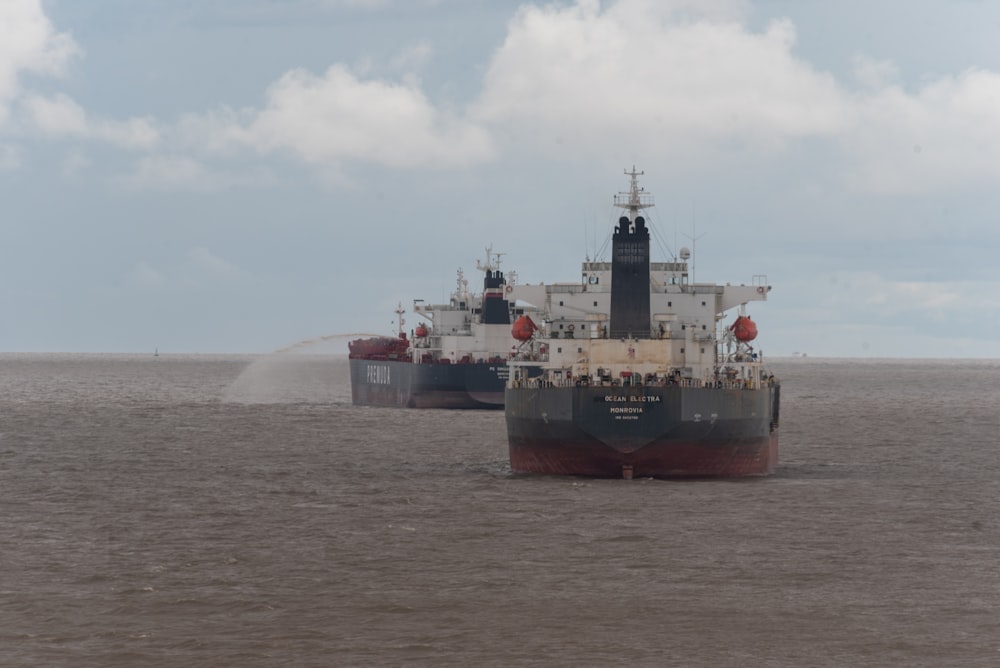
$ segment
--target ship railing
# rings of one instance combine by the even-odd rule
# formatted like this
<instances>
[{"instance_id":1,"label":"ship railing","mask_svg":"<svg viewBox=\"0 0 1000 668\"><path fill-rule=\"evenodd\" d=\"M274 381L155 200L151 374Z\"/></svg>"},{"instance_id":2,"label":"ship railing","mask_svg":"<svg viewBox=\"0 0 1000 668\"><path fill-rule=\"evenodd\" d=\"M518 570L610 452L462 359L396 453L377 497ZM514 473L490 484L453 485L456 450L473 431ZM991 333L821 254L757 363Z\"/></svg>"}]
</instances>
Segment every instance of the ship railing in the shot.
<instances>
[{"instance_id":1,"label":"ship railing","mask_svg":"<svg viewBox=\"0 0 1000 668\"><path fill-rule=\"evenodd\" d=\"M713 294L717 295L724 294L726 286L722 285L699 283L688 283L681 286L682 293L683 292L698 294Z\"/></svg>"},{"instance_id":2,"label":"ship railing","mask_svg":"<svg viewBox=\"0 0 1000 668\"><path fill-rule=\"evenodd\" d=\"M585 387L605 387L609 388L632 387L672 387L718 389L731 390L757 390L772 386L777 382L771 377L766 377L760 381L745 379L706 381L694 378L677 378L659 377L638 382L632 382L619 378L600 378L596 379L586 376L554 379L539 377L525 379L514 378L510 381L511 387L518 388Z\"/></svg>"},{"instance_id":3,"label":"ship railing","mask_svg":"<svg viewBox=\"0 0 1000 668\"><path fill-rule=\"evenodd\" d=\"M749 390L760 389L762 383L749 379L737 379L733 380L727 380L711 381L705 384L706 387L731 390Z\"/></svg>"}]
</instances>

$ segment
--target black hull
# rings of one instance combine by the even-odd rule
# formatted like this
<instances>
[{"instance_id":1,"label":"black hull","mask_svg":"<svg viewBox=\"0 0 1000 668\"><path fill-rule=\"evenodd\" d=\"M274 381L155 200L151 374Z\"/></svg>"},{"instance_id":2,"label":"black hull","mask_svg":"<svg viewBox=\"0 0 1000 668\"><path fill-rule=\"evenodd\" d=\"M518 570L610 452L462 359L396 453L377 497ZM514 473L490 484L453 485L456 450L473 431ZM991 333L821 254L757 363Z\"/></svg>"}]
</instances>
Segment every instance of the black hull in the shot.
<instances>
[{"instance_id":1,"label":"black hull","mask_svg":"<svg viewBox=\"0 0 1000 668\"><path fill-rule=\"evenodd\" d=\"M514 472L619 477L626 476L694 477L713 476L728 477L766 475L774 471L778 452L778 386L752 390L670 386L627 387L509 387L506 393L506 417L511 466Z\"/></svg>"},{"instance_id":2,"label":"black hull","mask_svg":"<svg viewBox=\"0 0 1000 668\"><path fill-rule=\"evenodd\" d=\"M386 406L417 408L472 409L502 409L504 405L504 387L510 370L505 363L435 364L415 364L411 362L350 359L352 402L356 405Z\"/></svg>"}]
</instances>

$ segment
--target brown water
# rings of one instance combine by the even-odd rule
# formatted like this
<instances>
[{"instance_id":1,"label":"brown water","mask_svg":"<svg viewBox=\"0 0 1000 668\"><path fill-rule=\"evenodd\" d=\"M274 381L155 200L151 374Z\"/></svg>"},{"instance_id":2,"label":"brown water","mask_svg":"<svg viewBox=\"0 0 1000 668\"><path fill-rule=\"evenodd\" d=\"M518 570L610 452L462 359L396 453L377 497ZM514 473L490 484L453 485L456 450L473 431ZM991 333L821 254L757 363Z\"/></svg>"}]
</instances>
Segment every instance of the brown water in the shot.
<instances>
[{"instance_id":1,"label":"brown water","mask_svg":"<svg viewBox=\"0 0 1000 668\"><path fill-rule=\"evenodd\" d=\"M776 475L765 480L684 482L512 476L507 465L503 413L422 411L352 407L345 359L296 355L260 357L154 357L5 354L0 363L0 666L330 666L373 665L1000 666L1000 362L780 360L771 367L783 380L780 464Z\"/></svg>"}]
</instances>

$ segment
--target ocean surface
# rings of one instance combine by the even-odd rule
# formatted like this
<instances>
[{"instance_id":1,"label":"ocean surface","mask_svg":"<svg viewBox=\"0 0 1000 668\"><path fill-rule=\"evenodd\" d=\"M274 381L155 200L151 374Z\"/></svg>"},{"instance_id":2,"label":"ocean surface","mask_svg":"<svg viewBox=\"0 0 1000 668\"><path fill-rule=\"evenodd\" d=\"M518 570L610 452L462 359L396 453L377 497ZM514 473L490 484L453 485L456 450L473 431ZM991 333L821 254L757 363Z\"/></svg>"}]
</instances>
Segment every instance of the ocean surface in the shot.
<instances>
[{"instance_id":1,"label":"ocean surface","mask_svg":"<svg viewBox=\"0 0 1000 668\"><path fill-rule=\"evenodd\" d=\"M502 412L422 411L351 406L346 359L287 353L260 357L0 354L0 666L180 666L1000 666L1000 361L771 360L782 382L781 459L773 477L736 481L602 480L511 475Z\"/></svg>"}]
</instances>

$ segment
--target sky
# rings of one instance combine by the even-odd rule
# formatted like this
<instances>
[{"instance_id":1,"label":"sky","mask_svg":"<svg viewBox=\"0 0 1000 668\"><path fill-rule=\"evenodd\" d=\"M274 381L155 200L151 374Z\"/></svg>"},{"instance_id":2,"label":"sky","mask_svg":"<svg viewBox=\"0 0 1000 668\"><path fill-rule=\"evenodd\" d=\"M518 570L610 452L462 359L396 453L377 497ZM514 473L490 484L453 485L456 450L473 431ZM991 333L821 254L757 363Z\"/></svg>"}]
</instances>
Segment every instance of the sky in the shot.
<instances>
[{"instance_id":1,"label":"sky","mask_svg":"<svg viewBox=\"0 0 1000 668\"><path fill-rule=\"evenodd\" d=\"M784 0L586 0L555 2L488 0L92 0L0 0L0 352L269 353L328 337L345 351L348 334L394 332L396 304L446 299L461 267L473 287L482 283L476 264L491 246L521 283L575 281L584 257L607 259L606 243L619 212L610 205L634 164L657 205L646 215L656 232L653 260L670 260L682 246L692 247L695 281L740 284L764 274L773 287L767 302L750 304L760 349L771 356L997 358L1000 328L1000 3L973 0L833 3Z\"/></svg>"}]
</instances>

